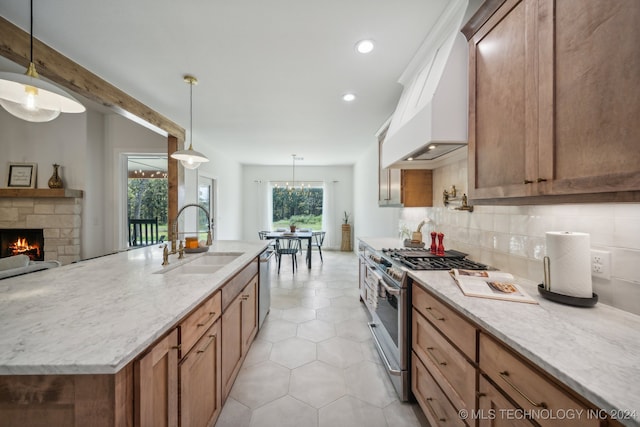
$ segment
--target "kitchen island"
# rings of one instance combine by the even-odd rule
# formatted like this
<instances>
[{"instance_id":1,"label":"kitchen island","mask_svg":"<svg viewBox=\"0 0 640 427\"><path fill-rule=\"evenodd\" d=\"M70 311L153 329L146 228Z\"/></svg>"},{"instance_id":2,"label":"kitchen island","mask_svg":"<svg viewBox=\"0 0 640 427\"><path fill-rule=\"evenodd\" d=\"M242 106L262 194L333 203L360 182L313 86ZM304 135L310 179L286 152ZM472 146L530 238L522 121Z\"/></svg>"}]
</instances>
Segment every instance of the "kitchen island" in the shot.
<instances>
[{"instance_id":1,"label":"kitchen island","mask_svg":"<svg viewBox=\"0 0 640 427\"><path fill-rule=\"evenodd\" d=\"M581 413L552 410L552 402L539 415L555 418L559 425L567 425L568 417L573 416L578 425L591 425L614 421L627 426L640 426L640 366L637 361L640 350L640 317L600 303L588 309L558 304L541 298L536 289L537 283L520 279L516 280L539 304L530 304L464 296L447 271L407 271L413 285L413 316L426 320L428 328L436 328L436 336L440 336L447 328L438 325L450 323L453 315L461 319L475 331L463 344L474 347L463 358L472 368L478 370L478 381L483 382L485 377L493 381L490 370L494 361L500 359L501 363L514 357L551 382L567 392L571 398L578 400L588 409ZM363 238L360 242L375 250L399 246L398 239L374 238ZM452 310L449 316L439 313L434 317L436 306L416 303L416 287L430 295L441 310ZM482 357L487 348L507 349L494 357ZM461 347L454 338L446 337L453 344L450 353ZM494 381L508 393L514 393L506 382L501 383ZM439 358L445 357L446 352L434 350ZM475 406L473 396L469 404L472 408L483 409ZM414 352L417 329L414 322ZM527 412L510 412L516 417ZM419 311L432 311L422 317ZM428 352L433 350L431 342ZM545 399L553 399L548 394Z\"/></svg>"},{"instance_id":2,"label":"kitchen island","mask_svg":"<svg viewBox=\"0 0 640 427\"><path fill-rule=\"evenodd\" d=\"M205 308L218 307L205 314L211 318L193 327L211 324L223 314L225 308L233 309L236 297L246 301L248 296L240 295L246 282L257 286L257 258L266 246L266 242L215 241L207 253L187 254L180 260L177 255L169 255L169 266L162 266L163 252L159 245L128 251L0 281L0 412L13 415L22 420L21 425L45 425L39 417L56 412L71 411L71 415L60 416L60 420L75 419L74 425L149 425L134 410L134 401L139 403L141 390L138 361L167 339L177 340L169 350L176 350L173 361L184 358L189 349L180 347L179 341L190 333L190 319ZM11 425L10 416L0 420L0 425ZM255 334L256 329L249 329L248 345ZM233 380L236 365L225 375ZM17 417L27 407L29 418ZM199 331L189 345L196 346ZM168 392L170 400L172 392L177 397L178 389ZM95 421L88 412L96 412ZM79 417L88 416L83 424Z\"/></svg>"}]
</instances>

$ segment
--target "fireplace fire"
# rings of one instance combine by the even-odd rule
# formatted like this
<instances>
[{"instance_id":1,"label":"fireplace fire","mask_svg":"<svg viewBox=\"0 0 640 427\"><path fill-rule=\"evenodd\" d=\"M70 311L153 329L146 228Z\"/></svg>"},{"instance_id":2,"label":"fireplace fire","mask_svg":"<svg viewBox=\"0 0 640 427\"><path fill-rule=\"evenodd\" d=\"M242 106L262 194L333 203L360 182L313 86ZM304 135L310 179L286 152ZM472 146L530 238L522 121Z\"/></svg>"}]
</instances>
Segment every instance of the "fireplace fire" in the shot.
<instances>
[{"instance_id":1,"label":"fireplace fire","mask_svg":"<svg viewBox=\"0 0 640 427\"><path fill-rule=\"evenodd\" d=\"M26 238L18 237L16 241L8 246L9 251L11 255L16 255L25 254L29 256L33 260L40 258L40 253L41 249L38 243L31 245Z\"/></svg>"},{"instance_id":2,"label":"fireplace fire","mask_svg":"<svg viewBox=\"0 0 640 427\"><path fill-rule=\"evenodd\" d=\"M5 257L23 254L28 255L31 260L36 261L40 261L44 260L44 243L43 230L39 229L4 229L0 231L0 257Z\"/></svg>"}]
</instances>

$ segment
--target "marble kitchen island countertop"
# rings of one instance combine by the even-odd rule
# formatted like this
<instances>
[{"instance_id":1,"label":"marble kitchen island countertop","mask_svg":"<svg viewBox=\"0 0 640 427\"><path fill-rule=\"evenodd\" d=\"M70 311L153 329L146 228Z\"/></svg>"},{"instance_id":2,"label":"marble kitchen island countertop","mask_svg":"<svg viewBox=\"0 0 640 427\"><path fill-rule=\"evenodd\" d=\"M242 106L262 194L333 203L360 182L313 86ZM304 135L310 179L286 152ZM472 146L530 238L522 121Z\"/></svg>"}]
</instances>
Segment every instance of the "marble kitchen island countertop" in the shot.
<instances>
[{"instance_id":1,"label":"marble kitchen island countertop","mask_svg":"<svg viewBox=\"0 0 640 427\"><path fill-rule=\"evenodd\" d=\"M162 267L162 249L157 245L132 250L26 275L0 280L0 375L67 374L115 374L142 352L263 251L268 243L263 241L214 241L208 252L243 253L215 272L207 274L184 274L179 267L207 254L185 254L184 260L178 260L178 254L169 256L169 267Z\"/></svg>"},{"instance_id":2,"label":"marble kitchen island countertop","mask_svg":"<svg viewBox=\"0 0 640 427\"><path fill-rule=\"evenodd\" d=\"M635 315L600 303L590 308L573 307L556 303L542 298L536 288L536 283L519 279L518 283L540 304L530 304L464 296L447 271L410 271L409 275L482 328L499 339L614 418L625 425L640 427L640 316Z\"/></svg>"}]
</instances>

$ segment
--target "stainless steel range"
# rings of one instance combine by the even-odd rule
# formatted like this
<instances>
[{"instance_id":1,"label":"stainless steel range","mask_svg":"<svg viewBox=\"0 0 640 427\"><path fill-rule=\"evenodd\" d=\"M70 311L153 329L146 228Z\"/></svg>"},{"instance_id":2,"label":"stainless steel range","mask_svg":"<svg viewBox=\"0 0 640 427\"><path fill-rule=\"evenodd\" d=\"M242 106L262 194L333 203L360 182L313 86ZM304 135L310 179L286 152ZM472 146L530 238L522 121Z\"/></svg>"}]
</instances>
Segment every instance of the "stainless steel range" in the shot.
<instances>
[{"instance_id":1,"label":"stainless steel range","mask_svg":"<svg viewBox=\"0 0 640 427\"><path fill-rule=\"evenodd\" d=\"M460 268L480 270L487 269L487 266L467 259L464 253L452 250L446 251L444 255L434 255L429 250L409 248L375 250L361 244L360 251L360 284L361 300L366 304L370 317L369 327L378 351L400 399L404 401L410 400L410 373L411 319L411 289L408 285L407 270L449 270L453 268Z\"/></svg>"},{"instance_id":2,"label":"stainless steel range","mask_svg":"<svg viewBox=\"0 0 640 427\"><path fill-rule=\"evenodd\" d=\"M384 249L383 247L382 252L384 257L396 262L411 270L449 270L456 268L474 270L486 270L488 266L466 259L467 254L453 250L448 250L442 255L438 255L434 254L428 250L420 248Z\"/></svg>"}]
</instances>

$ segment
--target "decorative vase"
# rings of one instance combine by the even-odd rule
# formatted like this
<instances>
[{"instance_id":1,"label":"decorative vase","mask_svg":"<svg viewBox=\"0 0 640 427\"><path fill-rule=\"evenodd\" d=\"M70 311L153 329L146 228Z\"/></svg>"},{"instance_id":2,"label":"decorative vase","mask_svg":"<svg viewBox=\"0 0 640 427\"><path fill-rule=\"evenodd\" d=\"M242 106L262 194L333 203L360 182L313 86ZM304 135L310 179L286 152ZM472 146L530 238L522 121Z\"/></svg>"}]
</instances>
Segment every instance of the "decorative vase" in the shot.
<instances>
[{"instance_id":1,"label":"decorative vase","mask_svg":"<svg viewBox=\"0 0 640 427\"><path fill-rule=\"evenodd\" d=\"M291 225L290 228L290 232L292 232L292 233L296 231L296 227L295 225Z\"/></svg>"},{"instance_id":2,"label":"decorative vase","mask_svg":"<svg viewBox=\"0 0 640 427\"><path fill-rule=\"evenodd\" d=\"M57 164L53 164L54 169L54 173L48 181L48 187L52 189L58 189L63 188L63 182L59 174L58 170L60 165Z\"/></svg>"}]
</instances>

